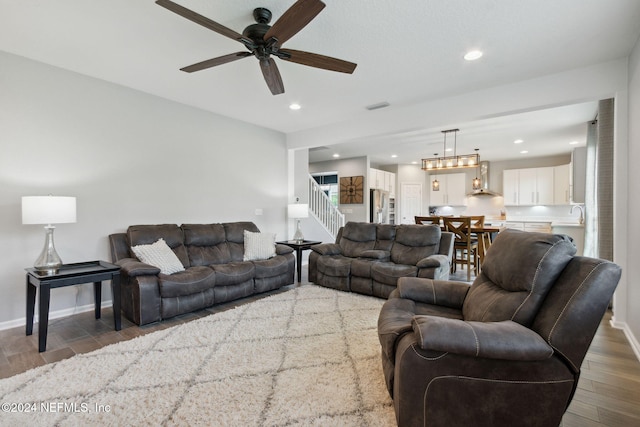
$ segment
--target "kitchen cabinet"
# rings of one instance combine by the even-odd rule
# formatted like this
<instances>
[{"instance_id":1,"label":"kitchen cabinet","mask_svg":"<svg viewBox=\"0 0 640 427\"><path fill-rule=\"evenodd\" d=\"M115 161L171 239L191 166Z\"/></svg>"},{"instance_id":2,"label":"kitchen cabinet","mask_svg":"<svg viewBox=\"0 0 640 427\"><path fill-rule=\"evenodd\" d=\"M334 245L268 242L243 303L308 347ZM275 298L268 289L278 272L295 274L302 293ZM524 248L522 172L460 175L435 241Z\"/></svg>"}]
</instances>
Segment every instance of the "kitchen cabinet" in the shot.
<instances>
[{"instance_id":1,"label":"kitchen cabinet","mask_svg":"<svg viewBox=\"0 0 640 427\"><path fill-rule=\"evenodd\" d=\"M543 167L541 168L536 168L505 170L503 173L503 192L505 200L505 205L518 205L522 206L543 205L550 205L554 204L554 167Z\"/></svg>"},{"instance_id":2,"label":"kitchen cabinet","mask_svg":"<svg viewBox=\"0 0 640 427\"><path fill-rule=\"evenodd\" d=\"M517 230L524 231L524 222L520 222L508 221L506 223L505 221L504 227L507 229L512 229Z\"/></svg>"},{"instance_id":3,"label":"kitchen cabinet","mask_svg":"<svg viewBox=\"0 0 640 427\"><path fill-rule=\"evenodd\" d=\"M393 173L384 171L384 185L387 190L390 194L392 196L396 195L395 194L395 179L396 175Z\"/></svg>"},{"instance_id":4,"label":"kitchen cabinet","mask_svg":"<svg viewBox=\"0 0 640 427\"><path fill-rule=\"evenodd\" d=\"M368 177L369 185L369 189L377 189L389 192L391 196L395 196L395 184L396 174L394 173L372 168L370 168Z\"/></svg>"},{"instance_id":5,"label":"kitchen cabinet","mask_svg":"<svg viewBox=\"0 0 640 427\"><path fill-rule=\"evenodd\" d=\"M432 206L466 206L466 173L455 173L453 174L430 175L430 180L438 179L440 183L439 191L434 191L430 184L430 195L429 204Z\"/></svg>"},{"instance_id":6,"label":"kitchen cabinet","mask_svg":"<svg viewBox=\"0 0 640 427\"><path fill-rule=\"evenodd\" d=\"M522 231L533 232L539 232L550 233L552 230L551 222L541 221L506 221L505 224L505 228L509 229L513 229Z\"/></svg>"},{"instance_id":7,"label":"kitchen cabinet","mask_svg":"<svg viewBox=\"0 0 640 427\"><path fill-rule=\"evenodd\" d=\"M503 170L503 190L504 204L508 206L509 205L518 205L518 182L519 170L514 169L512 170Z\"/></svg>"},{"instance_id":8,"label":"kitchen cabinet","mask_svg":"<svg viewBox=\"0 0 640 427\"><path fill-rule=\"evenodd\" d=\"M552 205L554 201L553 167L544 167L542 168L532 168L520 170L519 179L519 205Z\"/></svg>"},{"instance_id":9,"label":"kitchen cabinet","mask_svg":"<svg viewBox=\"0 0 640 427\"><path fill-rule=\"evenodd\" d=\"M573 224L552 224L552 229L553 233L558 234L564 234L570 236L573 240L576 247L576 255L581 256L584 254L584 235L585 229L583 225Z\"/></svg>"},{"instance_id":10,"label":"kitchen cabinet","mask_svg":"<svg viewBox=\"0 0 640 427\"><path fill-rule=\"evenodd\" d=\"M570 205L571 190L570 186L571 164L567 164L554 167L554 205Z\"/></svg>"}]
</instances>

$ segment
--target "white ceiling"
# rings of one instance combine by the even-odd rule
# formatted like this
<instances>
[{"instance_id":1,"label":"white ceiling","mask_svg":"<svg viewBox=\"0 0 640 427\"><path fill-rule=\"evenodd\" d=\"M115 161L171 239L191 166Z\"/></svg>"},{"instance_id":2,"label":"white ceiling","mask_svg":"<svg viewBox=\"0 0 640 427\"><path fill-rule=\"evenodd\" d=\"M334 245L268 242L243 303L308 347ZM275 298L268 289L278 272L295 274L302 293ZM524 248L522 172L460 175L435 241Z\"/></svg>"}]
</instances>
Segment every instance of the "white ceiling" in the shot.
<instances>
[{"instance_id":1,"label":"white ceiling","mask_svg":"<svg viewBox=\"0 0 640 427\"><path fill-rule=\"evenodd\" d=\"M324 0L328 6L306 27L286 43L285 47L332 56L359 64L353 75L320 70L276 59L287 92L273 97L265 84L256 59L252 57L191 74L178 71L182 66L245 49L241 44L202 27L155 4L153 0L27 0L0 0L0 50L32 59L286 133L303 131L345 121L363 113L365 106L385 101L394 106L403 106L626 57L640 35L640 1L634 0L376 0L356 1ZM532 156L566 152L570 140L584 141L586 122L594 118L597 106L594 102L458 125L458 154L480 147L481 158L489 160L518 156L521 148L513 146L513 139L523 138ZM369 154L373 163L407 163L443 150L440 129L411 129L348 144L310 152L310 161L329 159L338 148L342 158ZM255 7L268 7L274 14L273 22L292 4L294 0L174 0L180 4L238 32L253 23L252 12ZM484 57L472 63L462 60L463 53L474 47L485 51ZM292 101L303 106L298 112L287 109Z\"/></svg>"}]
</instances>

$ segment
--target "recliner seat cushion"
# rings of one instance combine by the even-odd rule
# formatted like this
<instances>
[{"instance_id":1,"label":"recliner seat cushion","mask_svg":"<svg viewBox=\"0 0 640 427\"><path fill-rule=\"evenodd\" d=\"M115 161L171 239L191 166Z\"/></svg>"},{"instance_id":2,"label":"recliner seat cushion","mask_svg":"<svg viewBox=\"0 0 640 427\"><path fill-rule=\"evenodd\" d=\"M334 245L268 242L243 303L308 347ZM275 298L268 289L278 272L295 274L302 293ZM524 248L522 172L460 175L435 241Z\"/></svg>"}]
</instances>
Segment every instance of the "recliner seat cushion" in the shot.
<instances>
[{"instance_id":1,"label":"recliner seat cushion","mask_svg":"<svg viewBox=\"0 0 640 427\"><path fill-rule=\"evenodd\" d=\"M346 257L339 255L334 255L332 256L328 256L320 257L317 262L317 268L319 272L325 275L337 277L349 277L351 269L351 264L354 259L352 258Z\"/></svg>"},{"instance_id":2,"label":"recliner seat cushion","mask_svg":"<svg viewBox=\"0 0 640 427\"><path fill-rule=\"evenodd\" d=\"M498 235L486 255L481 274L476 279L468 293L463 305L464 320L490 322L511 320L529 327L548 292L577 250L568 236L513 230L505 230ZM514 250L519 247L527 247L526 251Z\"/></svg>"},{"instance_id":3,"label":"recliner seat cushion","mask_svg":"<svg viewBox=\"0 0 640 427\"><path fill-rule=\"evenodd\" d=\"M388 285L396 286L398 278L403 277L416 277L418 269L415 265L411 265L395 264L391 262L381 262L371 265L371 276L374 281Z\"/></svg>"},{"instance_id":4,"label":"recliner seat cushion","mask_svg":"<svg viewBox=\"0 0 640 427\"><path fill-rule=\"evenodd\" d=\"M356 259L351 262L351 275L354 276L366 278L371 278L371 267L375 264L379 262L372 259Z\"/></svg>"},{"instance_id":5,"label":"recliner seat cushion","mask_svg":"<svg viewBox=\"0 0 640 427\"><path fill-rule=\"evenodd\" d=\"M418 261L431 255L438 254L441 235L441 231L439 227L435 226L421 225L403 225L397 229L395 240L391 249L391 261L398 264L416 265Z\"/></svg>"},{"instance_id":6,"label":"recliner seat cushion","mask_svg":"<svg viewBox=\"0 0 640 427\"><path fill-rule=\"evenodd\" d=\"M264 278L277 276L288 273L289 268L289 264L288 259L284 256L280 255L266 260L253 261L255 269L255 278Z\"/></svg>"},{"instance_id":7,"label":"recliner seat cushion","mask_svg":"<svg viewBox=\"0 0 640 427\"><path fill-rule=\"evenodd\" d=\"M216 286L226 286L240 284L253 279L255 275L255 267L253 262L248 261L246 262L233 262L225 264L220 264L212 265L211 268L215 271L216 279Z\"/></svg>"},{"instance_id":8,"label":"recliner seat cushion","mask_svg":"<svg viewBox=\"0 0 640 427\"><path fill-rule=\"evenodd\" d=\"M198 293L215 286L215 273L211 268L203 266L189 267L184 271L169 275L159 274L158 279L158 283L161 297L166 298L171 298L194 294Z\"/></svg>"}]
</instances>

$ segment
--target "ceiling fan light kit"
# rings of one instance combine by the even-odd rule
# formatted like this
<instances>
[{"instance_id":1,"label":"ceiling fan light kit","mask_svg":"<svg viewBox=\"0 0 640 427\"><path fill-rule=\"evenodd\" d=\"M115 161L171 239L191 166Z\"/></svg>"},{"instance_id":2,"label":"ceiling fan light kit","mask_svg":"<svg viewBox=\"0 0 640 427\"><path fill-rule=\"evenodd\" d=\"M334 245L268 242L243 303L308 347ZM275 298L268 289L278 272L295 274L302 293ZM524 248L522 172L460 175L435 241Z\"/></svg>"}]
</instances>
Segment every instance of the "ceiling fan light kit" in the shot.
<instances>
[{"instance_id":1,"label":"ceiling fan light kit","mask_svg":"<svg viewBox=\"0 0 640 427\"><path fill-rule=\"evenodd\" d=\"M253 14L256 23L247 26L241 34L197 13L169 0L156 0L157 4L181 16L222 35L242 43L248 51L237 52L199 62L180 69L189 73L206 69L251 56L255 56L258 60L266 83L273 95L284 93L284 87L278 67L272 56L288 61L311 67L350 74L354 72L357 64L339 59L314 53L282 48L283 44L296 34L310 22L327 6L321 0L297 0L272 26L268 25L272 17L271 11L262 7L254 9Z\"/></svg>"}]
</instances>

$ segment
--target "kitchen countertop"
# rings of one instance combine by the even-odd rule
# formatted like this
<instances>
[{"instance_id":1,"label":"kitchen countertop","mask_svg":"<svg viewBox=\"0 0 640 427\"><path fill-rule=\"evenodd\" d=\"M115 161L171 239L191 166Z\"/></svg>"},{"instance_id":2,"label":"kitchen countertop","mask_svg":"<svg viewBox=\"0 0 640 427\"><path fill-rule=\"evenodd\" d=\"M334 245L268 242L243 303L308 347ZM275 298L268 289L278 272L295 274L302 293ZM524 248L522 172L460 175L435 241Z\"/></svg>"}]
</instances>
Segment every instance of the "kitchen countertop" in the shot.
<instances>
[{"instance_id":1,"label":"kitchen countertop","mask_svg":"<svg viewBox=\"0 0 640 427\"><path fill-rule=\"evenodd\" d=\"M497 226L503 226L507 223L519 222L522 223L549 223L553 227L584 227L584 224L579 224L577 219L573 220L568 219L550 218L517 217L512 218L502 219L486 219L485 222L486 225Z\"/></svg>"},{"instance_id":2,"label":"kitchen countertop","mask_svg":"<svg viewBox=\"0 0 640 427\"><path fill-rule=\"evenodd\" d=\"M567 227L584 228L584 224L580 224L576 222L572 223L561 221L555 221L551 223L552 227Z\"/></svg>"}]
</instances>

